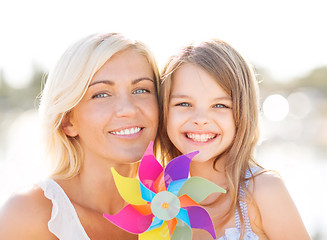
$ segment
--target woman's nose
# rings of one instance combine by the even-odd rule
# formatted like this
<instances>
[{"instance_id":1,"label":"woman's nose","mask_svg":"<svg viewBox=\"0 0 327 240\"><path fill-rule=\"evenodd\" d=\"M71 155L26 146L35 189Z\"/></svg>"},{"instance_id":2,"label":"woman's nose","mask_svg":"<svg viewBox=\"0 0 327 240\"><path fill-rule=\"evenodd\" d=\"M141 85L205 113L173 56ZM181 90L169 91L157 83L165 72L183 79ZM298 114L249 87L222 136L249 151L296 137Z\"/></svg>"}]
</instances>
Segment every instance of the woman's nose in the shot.
<instances>
[{"instance_id":1,"label":"woman's nose","mask_svg":"<svg viewBox=\"0 0 327 240\"><path fill-rule=\"evenodd\" d=\"M119 117L127 117L132 116L136 113L137 109L137 107L133 101L132 97L130 96L121 96L116 102L116 116Z\"/></svg>"}]
</instances>

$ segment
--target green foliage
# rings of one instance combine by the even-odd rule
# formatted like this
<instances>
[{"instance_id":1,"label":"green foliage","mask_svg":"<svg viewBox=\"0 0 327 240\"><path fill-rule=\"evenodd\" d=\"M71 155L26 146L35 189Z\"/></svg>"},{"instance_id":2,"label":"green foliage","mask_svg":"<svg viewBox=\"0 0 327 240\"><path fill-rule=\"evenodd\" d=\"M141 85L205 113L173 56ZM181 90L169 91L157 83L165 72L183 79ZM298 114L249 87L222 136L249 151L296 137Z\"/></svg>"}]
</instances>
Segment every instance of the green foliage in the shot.
<instances>
[{"instance_id":1,"label":"green foliage","mask_svg":"<svg viewBox=\"0 0 327 240\"><path fill-rule=\"evenodd\" d=\"M34 67L33 73L29 82L29 83L26 87L19 89L14 88L7 84L4 78L3 72L0 70L0 100L1 98L0 111L5 112L15 109L26 110L34 108L37 108L38 104L38 98L37 98L41 91L41 83L46 73L41 69L37 67Z\"/></svg>"},{"instance_id":2,"label":"green foliage","mask_svg":"<svg viewBox=\"0 0 327 240\"><path fill-rule=\"evenodd\" d=\"M319 90L326 95L327 93L327 66L321 66L323 67L316 68L313 70L306 76L295 80L295 84L301 87L308 87L315 88Z\"/></svg>"}]
</instances>

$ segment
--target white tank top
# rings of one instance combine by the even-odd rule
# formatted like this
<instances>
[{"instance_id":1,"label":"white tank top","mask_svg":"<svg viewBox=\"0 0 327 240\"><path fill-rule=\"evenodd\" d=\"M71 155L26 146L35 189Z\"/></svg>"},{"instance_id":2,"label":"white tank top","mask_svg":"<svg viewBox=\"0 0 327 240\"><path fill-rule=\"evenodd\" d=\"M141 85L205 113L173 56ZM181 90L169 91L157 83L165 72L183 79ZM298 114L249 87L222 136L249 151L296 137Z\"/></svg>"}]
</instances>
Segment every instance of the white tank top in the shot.
<instances>
[{"instance_id":1,"label":"white tank top","mask_svg":"<svg viewBox=\"0 0 327 240\"><path fill-rule=\"evenodd\" d=\"M90 240L85 231L79 219L75 209L72 204L68 197L64 191L53 179L48 179L38 184L43 189L45 197L52 201L52 209L51 218L48 223L48 230L61 240Z\"/></svg>"}]
</instances>

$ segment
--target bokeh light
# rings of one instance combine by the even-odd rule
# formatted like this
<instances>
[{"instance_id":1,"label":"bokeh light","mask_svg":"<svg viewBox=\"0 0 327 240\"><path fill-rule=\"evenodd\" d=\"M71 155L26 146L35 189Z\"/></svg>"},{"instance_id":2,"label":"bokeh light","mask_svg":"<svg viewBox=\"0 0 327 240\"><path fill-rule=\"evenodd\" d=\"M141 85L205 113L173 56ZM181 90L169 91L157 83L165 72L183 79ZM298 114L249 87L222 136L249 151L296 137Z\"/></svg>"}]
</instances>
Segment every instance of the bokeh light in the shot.
<instances>
[{"instance_id":1,"label":"bokeh light","mask_svg":"<svg viewBox=\"0 0 327 240\"><path fill-rule=\"evenodd\" d=\"M287 99L282 96L278 94L274 94L269 96L264 100L263 107L264 116L270 120L273 121L280 121L284 119L287 115L289 112L289 105Z\"/></svg>"}]
</instances>

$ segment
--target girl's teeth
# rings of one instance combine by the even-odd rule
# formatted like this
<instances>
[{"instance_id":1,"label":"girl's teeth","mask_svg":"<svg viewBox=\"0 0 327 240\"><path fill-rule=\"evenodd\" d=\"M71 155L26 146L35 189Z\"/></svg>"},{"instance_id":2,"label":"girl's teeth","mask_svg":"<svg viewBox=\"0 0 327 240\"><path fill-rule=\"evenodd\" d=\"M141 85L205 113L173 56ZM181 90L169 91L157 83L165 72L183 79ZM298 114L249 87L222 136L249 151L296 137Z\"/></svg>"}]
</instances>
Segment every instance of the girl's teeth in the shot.
<instances>
[{"instance_id":1,"label":"girl's teeth","mask_svg":"<svg viewBox=\"0 0 327 240\"><path fill-rule=\"evenodd\" d=\"M206 142L212 139L217 135L213 134L198 134L188 133L187 136L188 138L194 140L192 141L201 142Z\"/></svg>"},{"instance_id":2,"label":"girl's teeth","mask_svg":"<svg viewBox=\"0 0 327 240\"><path fill-rule=\"evenodd\" d=\"M140 131L142 129L139 127L134 127L136 128L124 129L124 130L109 132L115 135L129 135L134 134Z\"/></svg>"}]
</instances>

